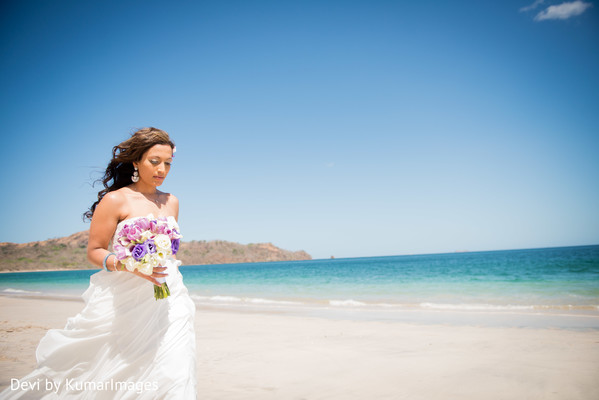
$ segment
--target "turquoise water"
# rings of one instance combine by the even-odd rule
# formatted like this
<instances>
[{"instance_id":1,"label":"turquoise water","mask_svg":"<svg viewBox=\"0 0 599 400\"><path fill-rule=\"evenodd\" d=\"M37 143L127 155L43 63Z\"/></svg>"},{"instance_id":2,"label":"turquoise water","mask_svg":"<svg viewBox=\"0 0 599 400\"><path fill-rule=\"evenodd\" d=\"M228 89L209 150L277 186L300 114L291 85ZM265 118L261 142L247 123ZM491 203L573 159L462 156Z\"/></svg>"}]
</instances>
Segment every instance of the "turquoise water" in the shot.
<instances>
[{"instance_id":1,"label":"turquoise water","mask_svg":"<svg viewBox=\"0 0 599 400\"><path fill-rule=\"evenodd\" d=\"M274 307L297 307L383 310L387 309L470 310L539 310L581 311L588 313L599 313L599 246L576 247L423 255L313 260L303 261L190 266L180 267L185 282L195 302L200 306L237 307L247 306ZM0 274L0 294L71 297L79 297L88 286L90 276L98 270L10 273Z\"/></svg>"}]
</instances>

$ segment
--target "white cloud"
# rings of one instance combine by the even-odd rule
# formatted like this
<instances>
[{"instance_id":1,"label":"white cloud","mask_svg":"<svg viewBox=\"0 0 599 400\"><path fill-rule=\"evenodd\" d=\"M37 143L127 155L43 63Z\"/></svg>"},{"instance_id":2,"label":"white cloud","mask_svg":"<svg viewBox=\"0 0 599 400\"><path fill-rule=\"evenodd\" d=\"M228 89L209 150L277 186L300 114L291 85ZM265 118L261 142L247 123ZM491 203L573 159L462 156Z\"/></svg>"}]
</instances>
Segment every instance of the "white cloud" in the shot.
<instances>
[{"instance_id":1,"label":"white cloud","mask_svg":"<svg viewBox=\"0 0 599 400\"><path fill-rule=\"evenodd\" d=\"M543 3L544 3L545 0L536 0L534 3L528 6L524 7L520 9L520 12L526 12L532 10L536 8Z\"/></svg>"},{"instance_id":2,"label":"white cloud","mask_svg":"<svg viewBox=\"0 0 599 400\"><path fill-rule=\"evenodd\" d=\"M546 10L540 12L535 18L536 21L556 19L560 19L564 20L581 14L587 10L592 4L578 0L573 2L567 2L557 5L553 6L549 6Z\"/></svg>"}]
</instances>

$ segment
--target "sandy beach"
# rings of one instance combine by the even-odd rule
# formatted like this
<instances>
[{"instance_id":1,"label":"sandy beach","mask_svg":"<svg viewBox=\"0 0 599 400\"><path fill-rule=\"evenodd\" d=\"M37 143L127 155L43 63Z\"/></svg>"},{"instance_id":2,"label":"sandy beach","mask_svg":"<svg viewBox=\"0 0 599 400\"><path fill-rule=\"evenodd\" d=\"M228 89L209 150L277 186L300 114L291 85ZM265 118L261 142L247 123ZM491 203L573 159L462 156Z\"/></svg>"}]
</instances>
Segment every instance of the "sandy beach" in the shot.
<instances>
[{"instance_id":1,"label":"sandy beach","mask_svg":"<svg viewBox=\"0 0 599 400\"><path fill-rule=\"evenodd\" d=\"M198 399L235 399L546 399L599 399L599 332L552 329L468 326L460 325L346 320L265 313L198 309L196 314ZM0 387L8 387L11 378L20 378L36 367L35 350L38 342L49 328L63 328L67 318L80 312L84 302L74 301L0 296Z\"/></svg>"}]
</instances>

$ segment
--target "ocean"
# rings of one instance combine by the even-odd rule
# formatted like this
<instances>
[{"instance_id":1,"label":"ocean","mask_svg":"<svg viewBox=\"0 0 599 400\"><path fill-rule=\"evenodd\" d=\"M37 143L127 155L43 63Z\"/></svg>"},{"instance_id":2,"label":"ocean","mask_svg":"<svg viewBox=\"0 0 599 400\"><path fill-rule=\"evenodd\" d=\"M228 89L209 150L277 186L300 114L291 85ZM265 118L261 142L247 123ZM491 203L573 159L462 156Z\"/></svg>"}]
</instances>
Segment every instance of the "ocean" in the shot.
<instances>
[{"instance_id":1,"label":"ocean","mask_svg":"<svg viewBox=\"0 0 599 400\"><path fill-rule=\"evenodd\" d=\"M211 265L190 265L180 267L186 286L199 309L241 309L262 312L281 312L338 318L360 318L403 321L446 322L457 315L468 316L469 321L483 322L490 313L504 321L525 321L508 324L515 326L540 324L552 326L556 316L567 317L567 326L599 329L599 245L585 246L516 250L313 260ZM79 298L89 284L89 277L98 270L0 273L0 295L64 298ZM557 327L565 327L563 319Z\"/></svg>"}]
</instances>

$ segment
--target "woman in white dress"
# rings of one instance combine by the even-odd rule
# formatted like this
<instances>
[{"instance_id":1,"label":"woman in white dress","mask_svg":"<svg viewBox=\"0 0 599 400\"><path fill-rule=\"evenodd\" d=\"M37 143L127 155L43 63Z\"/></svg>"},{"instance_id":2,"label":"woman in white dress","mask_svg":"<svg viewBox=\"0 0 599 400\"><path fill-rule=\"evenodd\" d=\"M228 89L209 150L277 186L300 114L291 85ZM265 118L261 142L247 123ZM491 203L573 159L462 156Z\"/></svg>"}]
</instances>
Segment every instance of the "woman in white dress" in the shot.
<instances>
[{"instance_id":1,"label":"woman in white dress","mask_svg":"<svg viewBox=\"0 0 599 400\"><path fill-rule=\"evenodd\" d=\"M166 132L155 128L143 128L113 149L113 156L102 180L104 188L85 216L91 219L88 253L89 262L104 269L90 277L90 285L83 295L85 306L81 313L67 320L66 328L49 330L40 342L36 351L38 367L19 381L19 388L7 387L0 395L0 399L196 399L196 365L194 320L195 306L188 293L178 269L180 262L171 255L163 266L155 267L151 275L145 275L136 270L130 272L109 249L111 239L127 224L144 217L166 218L169 229L179 229L177 222L179 207L178 199L174 195L156 190L168 175L176 148ZM165 279L171 295L157 301L154 297L154 285L159 285Z\"/></svg>"}]
</instances>

